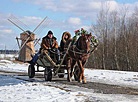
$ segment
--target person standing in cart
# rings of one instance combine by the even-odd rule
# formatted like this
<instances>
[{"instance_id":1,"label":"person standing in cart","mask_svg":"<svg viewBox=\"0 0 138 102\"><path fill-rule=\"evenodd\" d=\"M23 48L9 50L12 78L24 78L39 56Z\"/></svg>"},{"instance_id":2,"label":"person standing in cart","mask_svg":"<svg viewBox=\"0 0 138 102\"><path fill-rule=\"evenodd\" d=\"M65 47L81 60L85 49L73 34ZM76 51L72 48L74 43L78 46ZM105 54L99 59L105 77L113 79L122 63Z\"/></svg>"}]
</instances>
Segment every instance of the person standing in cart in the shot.
<instances>
[{"instance_id":1,"label":"person standing in cart","mask_svg":"<svg viewBox=\"0 0 138 102\"><path fill-rule=\"evenodd\" d=\"M59 64L60 62L60 53L58 49L58 42L56 41L56 37L54 37L53 32L50 30L49 30L46 36L42 38L41 48L44 53L48 53L52 59L53 56L52 56L55 52L56 60L57 62L55 63Z\"/></svg>"}]
</instances>

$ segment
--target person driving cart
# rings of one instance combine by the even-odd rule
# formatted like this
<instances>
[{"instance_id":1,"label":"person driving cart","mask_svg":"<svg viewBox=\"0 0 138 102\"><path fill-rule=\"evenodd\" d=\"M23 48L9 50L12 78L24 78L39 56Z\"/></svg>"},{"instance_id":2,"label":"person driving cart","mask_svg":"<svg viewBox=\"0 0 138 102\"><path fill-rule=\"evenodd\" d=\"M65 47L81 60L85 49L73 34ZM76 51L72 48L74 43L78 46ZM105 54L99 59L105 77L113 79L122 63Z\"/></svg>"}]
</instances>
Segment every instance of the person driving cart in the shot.
<instances>
[{"instance_id":1,"label":"person driving cart","mask_svg":"<svg viewBox=\"0 0 138 102\"><path fill-rule=\"evenodd\" d=\"M60 53L58 49L58 42L56 41L56 37L54 37L53 32L50 30L49 30L46 36L42 38L41 48L43 52L44 53L48 53L53 60L54 55L53 57L54 54L56 58L56 63L59 64L60 62Z\"/></svg>"},{"instance_id":2,"label":"person driving cart","mask_svg":"<svg viewBox=\"0 0 138 102\"><path fill-rule=\"evenodd\" d=\"M60 62L60 53L58 49L58 42L56 41L56 37L53 36L53 32L51 30L49 31L48 32L46 36L42 38L41 48L40 48L39 52L34 55L31 61L27 61L33 65L35 64L38 59L39 56L44 54L47 53L50 55L51 59L55 61L54 58L55 55L56 59L55 57L56 61L56 64L59 64Z\"/></svg>"}]
</instances>

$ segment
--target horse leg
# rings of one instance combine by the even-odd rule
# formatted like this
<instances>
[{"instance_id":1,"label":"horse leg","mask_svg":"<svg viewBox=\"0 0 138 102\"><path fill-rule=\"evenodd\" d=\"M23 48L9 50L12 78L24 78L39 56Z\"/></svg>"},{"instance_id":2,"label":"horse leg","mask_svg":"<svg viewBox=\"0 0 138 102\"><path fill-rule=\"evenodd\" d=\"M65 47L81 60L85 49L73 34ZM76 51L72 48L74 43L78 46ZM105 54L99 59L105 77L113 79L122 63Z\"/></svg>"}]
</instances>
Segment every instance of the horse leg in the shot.
<instances>
[{"instance_id":1,"label":"horse leg","mask_svg":"<svg viewBox=\"0 0 138 102\"><path fill-rule=\"evenodd\" d=\"M73 74L73 70L74 66L76 63L76 61L74 60L72 60L71 69L70 75L72 78Z\"/></svg>"},{"instance_id":2,"label":"horse leg","mask_svg":"<svg viewBox=\"0 0 138 102\"><path fill-rule=\"evenodd\" d=\"M79 61L77 61L78 65L80 69L80 72L78 82L83 82L85 85L86 81L84 74L84 65L86 61L85 62Z\"/></svg>"},{"instance_id":3,"label":"horse leg","mask_svg":"<svg viewBox=\"0 0 138 102\"><path fill-rule=\"evenodd\" d=\"M67 76L67 81L71 82L70 71L71 66L70 68L71 65L71 59L67 59L66 66L68 75Z\"/></svg>"},{"instance_id":4,"label":"horse leg","mask_svg":"<svg viewBox=\"0 0 138 102\"><path fill-rule=\"evenodd\" d=\"M82 80L84 84L86 83L86 79L84 75L84 67L82 67Z\"/></svg>"},{"instance_id":5,"label":"horse leg","mask_svg":"<svg viewBox=\"0 0 138 102\"><path fill-rule=\"evenodd\" d=\"M84 66L86 62L87 61L83 61L82 64L82 78L84 85L86 83L86 79L84 75Z\"/></svg>"},{"instance_id":6,"label":"horse leg","mask_svg":"<svg viewBox=\"0 0 138 102\"><path fill-rule=\"evenodd\" d=\"M82 83L82 64L80 60L78 61L77 62L78 66L80 70L80 72L78 76L78 82Z\"/></svg>"},{"instance_id":7,"label":"horse leg","mask_svg":"<svg viewBox=\"0 0 138 102\"><path fill-rule=\"evenodd\" d=\"M68 73L67 77L67 81L69 82L73 81L71 79L70 72L70 68L68 66L67 73Z\"/></svg>"}]
</instances>

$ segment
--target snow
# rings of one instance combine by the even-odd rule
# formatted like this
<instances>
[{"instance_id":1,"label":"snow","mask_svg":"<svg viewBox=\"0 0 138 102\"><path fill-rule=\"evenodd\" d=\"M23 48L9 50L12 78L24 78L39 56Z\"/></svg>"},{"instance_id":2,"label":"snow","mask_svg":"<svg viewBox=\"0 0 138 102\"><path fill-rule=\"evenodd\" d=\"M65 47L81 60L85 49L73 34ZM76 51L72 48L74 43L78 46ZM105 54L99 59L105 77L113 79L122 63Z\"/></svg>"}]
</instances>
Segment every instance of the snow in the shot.
<instances>
[{"instance_id":1,"label":"snow","mask_svg":"<svg viewBox=\"0 0 138 102\"><path fill-rule=\"evenodd\" d=\"M0 102L19 102L17 101L24 102L72 102L83 102L87 101L92 102L138 102L138 98L137 95L119 94L111 94L95 93L93 89L81 88L77 86L73 86L69 85L61 84L54 82L42 82L44 81L36 82L29 82L17 79L16 76L0 74ZM138 73L136 72L117 71L103 70L95 70L85 69L85 74L86 78L88 81L102 83L114 85L118 85L138 89ZM0 70L4 70L20 72L27 72L28 68L28 64L26 63L22 64L16 63L11 62L13 61L1 59L0 62ZM27 75L24 79L29 79Z\"/></svg>"},{"instance_id":2,"label":"snow","mask_svg":"<svg viewBox=\"0 0 138 102\"><path fill-rule=\"evenodd\" d=\"M85 73L86 73L85 75L89 81L102 83L114 85L124 86L127 87L134 88L138 89L138 72L133 72L121 71L105 70L91 70L85 69Z\"/></svg>"},{"instance_id":3,"label":"snow","mask_svg":"<svg viewBox=\"0 0 138 102\"><path fill-rule=\"evenodd\" d=\"M65 92L67 91L61 90L57 88L46 86L42 85L44 84L38 83L25 83L19 82L18 84L18 81L16 85L6 85L0 88L0 101L7 101L5 102L9 101L16 102L19 100L22 102L29 102L27 101L36 102L34 101L41 102L45 102L46 100L50 100L51 102L54 101L62 102L66 100L66 101L71 102L74 100L78 100L79 102L79 98L80 97L76 98L75 93Z\"/></svg>"}]
</instances>

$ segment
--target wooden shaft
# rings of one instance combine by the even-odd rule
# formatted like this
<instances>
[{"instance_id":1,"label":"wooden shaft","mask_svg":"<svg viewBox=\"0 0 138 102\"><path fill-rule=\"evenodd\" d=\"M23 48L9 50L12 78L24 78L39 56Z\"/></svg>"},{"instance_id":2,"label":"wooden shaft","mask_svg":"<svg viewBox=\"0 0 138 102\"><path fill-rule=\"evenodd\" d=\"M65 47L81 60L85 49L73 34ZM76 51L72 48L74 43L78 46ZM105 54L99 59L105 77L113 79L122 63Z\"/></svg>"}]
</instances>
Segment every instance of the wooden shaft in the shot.
<instances>
[{"instance_id":1,"label":"wooden shaft","mask_svg":"<svg viewBox=\"0 0 138 102\"><path fill-rule=\"evenodd\" d=\"M66 52L64 55L62 60L60 64L54 74L55 76L57 74L64 60L66 56L66 54L67 54L72 42L70 42Z\"/></svg>"}]
</instances>

